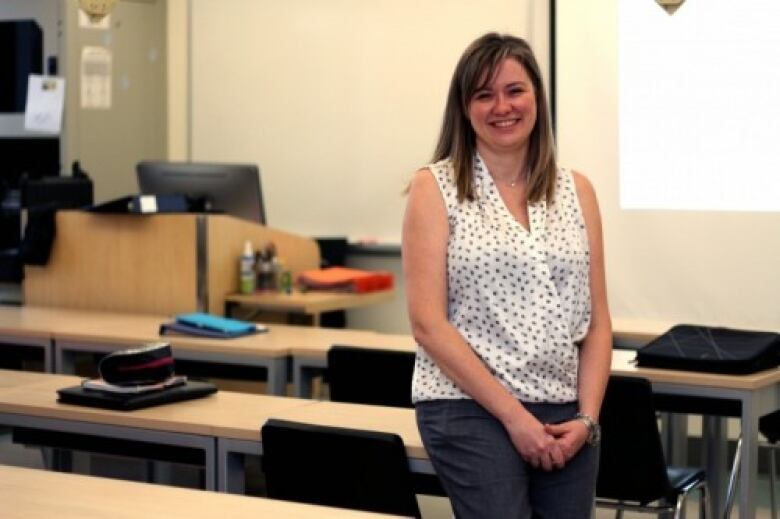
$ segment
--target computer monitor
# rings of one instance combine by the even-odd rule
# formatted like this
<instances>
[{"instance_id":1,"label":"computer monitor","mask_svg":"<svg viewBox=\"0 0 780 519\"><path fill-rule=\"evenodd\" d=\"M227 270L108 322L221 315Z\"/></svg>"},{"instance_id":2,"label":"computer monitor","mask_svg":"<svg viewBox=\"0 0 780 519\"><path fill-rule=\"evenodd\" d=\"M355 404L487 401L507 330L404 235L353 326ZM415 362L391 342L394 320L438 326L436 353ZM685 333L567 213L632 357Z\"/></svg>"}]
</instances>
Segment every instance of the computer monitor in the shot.
<instances>
[{"instance_id":1,"label":"computer monitor","mask_svg":"<svg viewBox=\"0 0 780 519\"><path fill-rule=\"evenodd\" d=\"M141 194L180 195L186 196L193 210L209 212L220 212L262 224L266 223L264 207L262 198L259 168L255 165L182 162L142 161L137 166L137 176Z\"/></svg>"}]
</instances>

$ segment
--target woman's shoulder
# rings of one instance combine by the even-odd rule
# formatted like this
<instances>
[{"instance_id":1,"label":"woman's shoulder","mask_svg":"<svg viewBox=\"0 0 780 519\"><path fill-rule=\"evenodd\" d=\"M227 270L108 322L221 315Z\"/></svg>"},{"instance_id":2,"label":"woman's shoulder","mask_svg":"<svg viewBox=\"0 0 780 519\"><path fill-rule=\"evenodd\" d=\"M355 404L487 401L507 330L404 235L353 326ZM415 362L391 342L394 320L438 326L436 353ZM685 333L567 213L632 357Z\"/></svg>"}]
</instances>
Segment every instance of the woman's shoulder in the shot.
<instances>
[{"instance_id":1,"label":"woman's shoulder","mask_svg":"<svg viewBox=\"0 0 780 519\"><path fill-rule=\"evenodd\" d=\"M591 182L585 174L576 170L568 170L571 177L577 193L581 201L584 198L590 199L595 197L595 191Z\"/></svg>"},{"instance_id":2,"label":"woman's shoulder","mask_svg":"<svg viewBox=\"0 0 780 519\"><path fill-rule=\"evenodd\" d=\"M434 162L423 167L414 173L412 180L412 185L416 182L425 182L425 180L417 180L419 177L428 178L428 181L435 181L439 188L446 196L448 192L455 187L454 175L454 171L451 160L446 159Z\"/></svg>"},{"instance_id":3,"label":"woman's shoulder","mask_svg":"<svg viewBox=\"0 0 780 519\"><path fill-rule=\"evenodd\" d=\"M452 160L450 158L446 158L427 165L424 169L427 169L440 181L454 182L454 169Z\"/></svg>"}]
</instances>

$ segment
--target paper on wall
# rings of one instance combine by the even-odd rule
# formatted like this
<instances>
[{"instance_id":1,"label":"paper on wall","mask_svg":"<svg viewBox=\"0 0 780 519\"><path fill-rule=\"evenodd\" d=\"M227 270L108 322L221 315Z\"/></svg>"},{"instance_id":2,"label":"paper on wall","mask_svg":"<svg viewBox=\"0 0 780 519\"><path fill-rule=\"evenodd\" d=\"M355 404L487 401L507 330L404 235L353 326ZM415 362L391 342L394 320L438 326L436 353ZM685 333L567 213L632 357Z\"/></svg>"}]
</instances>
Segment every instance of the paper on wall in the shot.
<instances>
[{"instance_id":1,"label":"paper on wall","mask_svg":"<svg viewBox=\"0 0 780 519\"><path fill-rule=\"evenodd\" d=\"M65 80L61 78L31 74L28 80L27 98L25 111L24 126L26 130L58 134L61 130L64 101Z\"/></svg>"},{"instance_id":2,"label":"paper on wall","mask_svg":"<svg viewBox=\"0 0 780 519\"><path fill-rule=\"evenodd\" d=\"M105 47L91 46L82 47L81 60L81 108L90 109L110 109L112 101L112 52Z\"/></svg>"}]
</instances>

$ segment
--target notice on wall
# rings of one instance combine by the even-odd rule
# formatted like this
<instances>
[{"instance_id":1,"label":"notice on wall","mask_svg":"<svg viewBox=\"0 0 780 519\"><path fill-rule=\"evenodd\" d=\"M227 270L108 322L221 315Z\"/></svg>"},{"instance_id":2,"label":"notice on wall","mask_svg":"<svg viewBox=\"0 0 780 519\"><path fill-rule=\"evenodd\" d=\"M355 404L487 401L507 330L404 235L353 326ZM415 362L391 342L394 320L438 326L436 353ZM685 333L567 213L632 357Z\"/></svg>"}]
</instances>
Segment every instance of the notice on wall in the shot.
<instances>
[{"instance_id":1,"label":"notice on wall","mask_svg":"<svg viewBox=\"0 0 780 519\"><path fill-rule=\"evenodd\" d=\"M65 80L62 78L37 75L29 75L24 124L25 130L57 134L61 131L64 102Z\"/></svg>"},{"instance_id":2,"label":"notice on wall","mask_svg":"<svg viewBox=\"0 0 780 519\"><path fill-rule=\"evenodd\" d=\"M81 49L81 109L110 109L112 102L112 51L104 47L88 46Z\"/></svg>"}]
</instances>

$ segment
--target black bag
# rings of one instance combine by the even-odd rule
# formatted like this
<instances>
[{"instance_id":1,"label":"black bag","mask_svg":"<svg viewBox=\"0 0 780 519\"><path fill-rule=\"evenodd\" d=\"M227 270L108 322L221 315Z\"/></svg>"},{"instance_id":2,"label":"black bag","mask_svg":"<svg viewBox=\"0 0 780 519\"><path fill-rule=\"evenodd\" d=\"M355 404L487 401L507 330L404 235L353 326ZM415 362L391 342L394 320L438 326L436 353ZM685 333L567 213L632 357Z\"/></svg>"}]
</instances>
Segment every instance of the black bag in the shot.
<instances>
[{"instance_id":1,"label":"black bag","mask_svg":"<svg viewBox=\"0 0 780 519\"><path fill-rule=\"evenodd\" d=\"M776 333L690 325L676 325L637 351L637 364L641 367L646 367L730 374L748 374L776 367L780 364L780 335Z\"/></svg>"}]
</instances>

